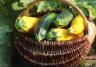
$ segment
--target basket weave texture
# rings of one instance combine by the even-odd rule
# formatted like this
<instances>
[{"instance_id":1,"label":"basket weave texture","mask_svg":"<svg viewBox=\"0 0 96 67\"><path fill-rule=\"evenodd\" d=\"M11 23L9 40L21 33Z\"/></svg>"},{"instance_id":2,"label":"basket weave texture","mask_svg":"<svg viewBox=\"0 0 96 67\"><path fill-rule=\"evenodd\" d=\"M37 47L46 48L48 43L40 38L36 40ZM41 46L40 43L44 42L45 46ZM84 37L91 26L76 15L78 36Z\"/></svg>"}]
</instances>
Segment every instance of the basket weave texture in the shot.
<instances>
[{"instance_id":1,"label":"basket weave texture","mask_svg":"<svg viewBox=\"0 0 96 67\"><path fill-rule=\"evenodd\" d=\"M25 35L22 33L16 31L15 36L15 45L17 50L22 57L28 61L33 65L35 65L31 67L77 67L79 64L80 60L86 56L89 51L89 50L91 46L91 45L87 39L86 36L81 37L73 40L63 41L65 42L48 41L45 40L45 41L38 42L33 39L32 38L27 36L28 35ZM29 16L28 12L31 7L32 9L32 5L30 6L21 13L20 16L25 16L23 15L27 16L25 15ZM85 18L85 22L86 20L86 18L84 17L84 13L83 15L82 12L79 11L78 7L76 7L71 4L71 6L76 9L77 9L78 12L82 14L81 15ZM31 3L34 5L35 3L36 2ZM67 3L70 5L68 2ZM67 0L63 0L65 1Z\"/></svg>"},{"instance_id":2,"label":"basket weave texture","mask_svg":"<svg viewBox=\"0 0 96 67\"><path fill-rule=\"evenodd\" d=\"M78 66L79 63L82 58L84 58L88 52L90 48L90 44L88 40L87 41L86 37L84 37L73 40L61 42L53 42L45 41L38 43L31 38L21 33L16 33L16 37L15 44L17 49L21 56L25 57L24 58L32 63L37 64L35 65L40 65L41 67L44 66L50 66L48 67L52 66L56 66L61 65L69 67Z\"/></svg>"}]
</instances>

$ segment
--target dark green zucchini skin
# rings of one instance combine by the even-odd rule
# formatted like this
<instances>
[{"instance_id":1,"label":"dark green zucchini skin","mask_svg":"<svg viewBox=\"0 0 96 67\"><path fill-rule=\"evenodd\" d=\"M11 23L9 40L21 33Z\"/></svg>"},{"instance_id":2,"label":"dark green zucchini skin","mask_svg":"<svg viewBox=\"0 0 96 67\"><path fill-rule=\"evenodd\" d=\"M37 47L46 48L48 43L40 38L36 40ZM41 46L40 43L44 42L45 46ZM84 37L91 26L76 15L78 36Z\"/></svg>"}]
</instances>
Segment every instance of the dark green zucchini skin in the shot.
<instances>
[{"instance_id":1,"label":"dark green zucchini skin","mask_svg":"<svg viewBox=\"0 0 96 67\"><path fill-rule=\"evenodd\" d=\"M52 23L53 21L54 23L54 21L57 16L57 14L52 12L53 13L49 13L45 15L42 17L41 18L40 22L37 24L34 30L35 34L35 39L40 42L40 41L44 39L49 28Z\"/></svg>"},{"instance_id":2,"label":"dark green zucchini skin","mask_svg":"<svg viewBox=\"0 0 96 67\"><path fill-rule=\"evenodd\" d=\"M54 23L58 28L58 26L61 27L65 27L71 22L73 18L73 14L69 11L67 10L62 11L60 14L59 14L54 22Z\"/></svg>"}]
</instances>

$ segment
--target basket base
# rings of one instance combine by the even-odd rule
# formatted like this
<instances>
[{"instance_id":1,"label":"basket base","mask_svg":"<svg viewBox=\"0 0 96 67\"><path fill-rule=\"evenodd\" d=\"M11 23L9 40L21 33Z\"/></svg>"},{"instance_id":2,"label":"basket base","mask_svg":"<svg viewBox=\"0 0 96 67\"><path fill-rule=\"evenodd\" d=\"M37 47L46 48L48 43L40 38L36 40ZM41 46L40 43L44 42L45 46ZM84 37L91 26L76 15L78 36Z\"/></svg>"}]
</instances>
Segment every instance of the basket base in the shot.
<instances>
[{"instance_id":1,"label":"basket base","mask_svg":"<svg viewBox=\"0 0 96 67\"><path fill-rule=\"evenodd\" d=\"M29 62L21 56L18 52L17 50L13 58L13 63L12 61L13 66L11 67L67 67L63 65L51 66L42 66L35 64L33 64ZM74 66L77 67L79 66Z\"/></svg>"}]
</instances>

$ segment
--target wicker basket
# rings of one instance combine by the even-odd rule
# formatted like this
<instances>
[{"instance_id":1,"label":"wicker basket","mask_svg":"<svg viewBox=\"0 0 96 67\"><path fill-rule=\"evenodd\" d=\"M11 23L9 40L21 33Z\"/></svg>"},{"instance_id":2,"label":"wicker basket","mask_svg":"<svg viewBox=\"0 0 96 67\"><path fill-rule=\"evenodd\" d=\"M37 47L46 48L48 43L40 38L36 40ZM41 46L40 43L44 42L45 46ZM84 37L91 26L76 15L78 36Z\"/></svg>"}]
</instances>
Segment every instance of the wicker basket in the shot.
<instances>
[{"instance_id":1,"label":"wicker basket","mask_svg":"<svg viewBox=\"0 0 96 67\"><path fill-rule=\"evenodd\" d=\"M18 32L16 32L15 35L15 45L17 50L22 57L28 61L34 66L31 67L77 67L81 59L85 57L87 54L91 46L91 44L86 37L86 35L83 37L78 38L73 40L70 40L62 42L50 41L45 41L37 42L33 39L27 36L22 33ZM65 0L61 1L69 5L78 11L79 14L80 12L80 15L84 18L85 22L86 29L87 31L87 21L88 21L82 11L77 7L70 3ZM22 16L30 16L29 10L30 12L30 10L34 5L35 4L38 2L43 1L41 0L37 0L33 2L32 2L27 9L26 9L19 15Z\"/></svg>"}]
</instances>

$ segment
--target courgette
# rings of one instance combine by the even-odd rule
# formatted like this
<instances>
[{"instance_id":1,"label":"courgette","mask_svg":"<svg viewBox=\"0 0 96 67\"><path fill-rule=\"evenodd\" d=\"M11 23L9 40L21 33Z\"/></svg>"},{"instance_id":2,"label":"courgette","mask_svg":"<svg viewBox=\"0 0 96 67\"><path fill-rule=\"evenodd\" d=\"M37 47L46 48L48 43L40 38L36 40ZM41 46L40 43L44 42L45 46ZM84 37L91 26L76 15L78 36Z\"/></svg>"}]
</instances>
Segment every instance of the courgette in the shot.
<instances>
[{"instance_id":1,"label":"courgette","mask_svg":"<svg viewBox=\"0 0 96 67\"><path fill-rule=\"evenodd\" d=\"M54 28L53 28L49 31L48 32L46 36L46 39L49 40L62 41L64 41L74 39L81 37L85 36L84 35L84 33L83 32L77 35L74 35L67 31L69 30L66 29Z\"/></svg>"},{"instance_id":2,"label":"courgette","mask_svg":"<svg viewBox=\"0 0 96 67\"><path fill-rule=\"evenodd\" d=\"M48 40L63 41L68 40L74 39L73 38L74 36L70 34L67 30L67 29L54 28L52 29L47 33L46 38Z\"/></svg>"},{"instance_id":3,"label":"courgette","mask_svg":"<svg viewBox=\"0 0 96 67\"><path fill-rule=\"evenodd\" d=\"M59 14L54 22L54 24L58 27L64 27L68 25L71 21L73 19L73 15L70 11L66 10L65 10Z\"/></svg>"},{"instance_id":4,"label":"courgette","mask_svg":"<svg viewBox=\"0 0 96 67\"><path fill-rule=\"evenodd\" d=\"M78 34L82 32L84 32L85 27L84 24L84 19L79 15L77 15L73 20L71 24L71 27L67 30L71 33L74 34Z\"/></svg>"},{"instance_id":5,"label":"courgette","mask_svg":"<svg viewBox=\"0 0 96 67\"><path fill-rule=\"evenodd\" d=\"M50 26L54 20L56 18L57 14L52 12L53 13L49 13L47 14L42 17L41 18L40 22L37 24L34 30L35 36L36 36L36 40L40 42L40 41L44 39L48 30Z\"/></svg>"},{"instance_id":6,"label":"courgette","mask_svg":"<svg viewBox=\"0 0 96 67\"><path fill-rule=\"evenodd\" d=\"M31 31L31 33L34 29L36 24L39 22L40 18L34 17L22 16L23 17L18 17L15 23L15 28L18 30L16 31L23 32L25 33L26 31L27 33Z\"/></svg>"}]
</instances>

